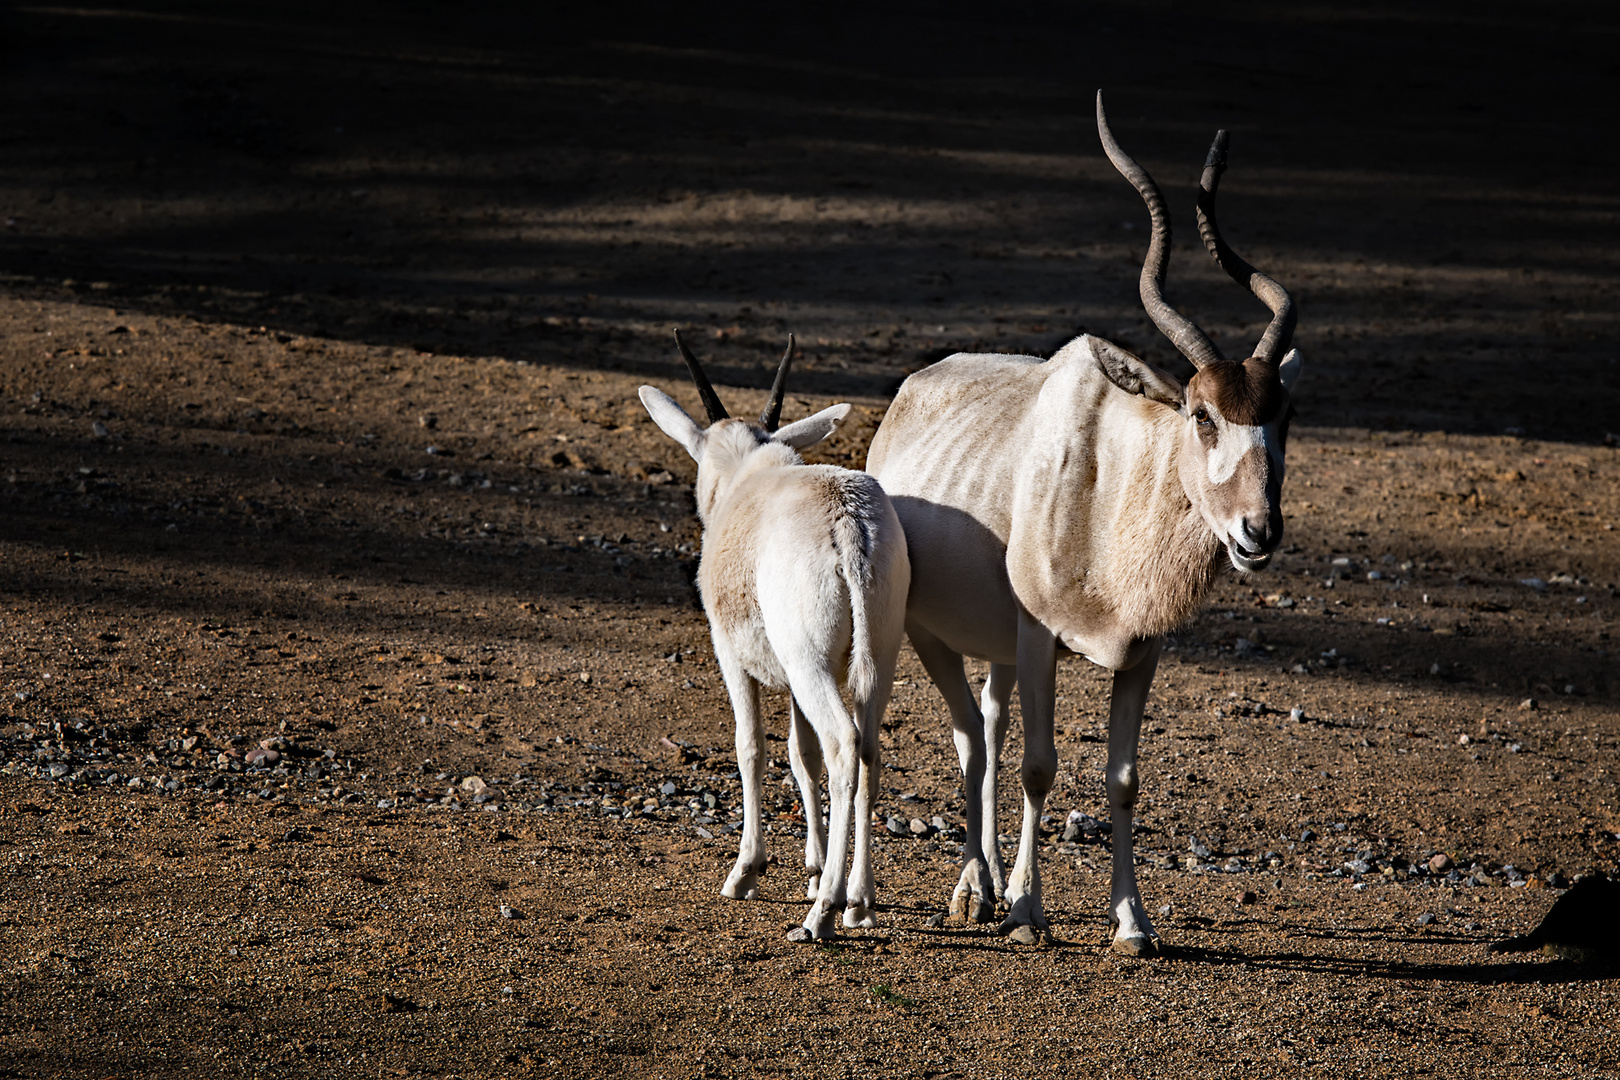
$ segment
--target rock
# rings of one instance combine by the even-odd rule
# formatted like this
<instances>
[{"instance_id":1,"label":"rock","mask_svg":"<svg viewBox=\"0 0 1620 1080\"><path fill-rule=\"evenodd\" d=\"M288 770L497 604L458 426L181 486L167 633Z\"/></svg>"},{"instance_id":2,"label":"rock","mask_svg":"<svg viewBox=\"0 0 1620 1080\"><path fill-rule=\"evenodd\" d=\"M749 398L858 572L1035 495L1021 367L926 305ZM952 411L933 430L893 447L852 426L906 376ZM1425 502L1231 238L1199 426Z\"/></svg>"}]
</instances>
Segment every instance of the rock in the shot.
<instances>
[{"instance_id":1,"label":"rock","mask_svg":"<svg viewBox=\"0 0 1620 1080\"><path fill-rule=\"evenodd\" d=\"M938 928L943 927L945 921L945 917L943 913L936 913L927 919L925 925L931 928Z\"/></svg>"},{"instance_id":2,"label":"rock","mask_svg":"<svg viewBox=\"0 0 1620 1080\"><path fill-rule=\"evenodd\" d=\"M1306 714L1303 708L1296 706L1291 709L1289 714L1290 720L1297 723L1306 721ZM1296 667L1302 667L1302 665L1296 665Z\"/></svg>"},{"instance_id":3,"label":"rock","mask_svg":"<svg viewBox=\"0 0 1620 1080\"><path fill-rule=\"evenodd\" d=\"M1459 735L1457 741L1458 745L1463 746L1469 745L1472 741L1469 735L1465 733Z\"/></svg>"},{"instance_id":4,"label":"rock","mask_svg":"<svg viewBox=\"0 0 1620 1080\"><path fill-rule=\"evenodd\" d=\"M1300 835L1300 842L1309 842L1313 841L1317 838L1317 834L1310 828L1304 828Z\"/></svg>"},{"instance_id":5,"label":"rock","mask_svg":"<svg viewBox=\"0 0 1620 1080\"><path fill-rule=\"evenodd\" d=\"M1534 698L1526 698L1519 703L1518 708L1524 711L1530 711L1538 708L1538 701Z\"/></svg>"},{"instance_id":6,"label":"rock","mask_svg":"<svg viewBox=\"0 0 1620 1080\"><path fill-rule=\"evenodd\" d=\"M245 764L251 768L268 768L279 762L282 755L276 750L259 747L249 752L244 759Z\"/></svg>"},{"instance_id":7,"label":"rock","mask_svg":"<svg viewBox=\"0 0 1620 1080\"><path fill-rule=\"evenodd\" d=\"M1453 869L1454 863L1447 854L1439 853L1431 857L1428 863L1430 872L1436 874L1443 874Z\"/></svg>"},{"instance_id":8,"label":"rock","mask_svg":"<svg viewBox=\"0 0 1620 1080\"><path fill-rule=\"evenodd\" d=\"M909 823L909 831L912 835L919 836L924 836L928 834L930 828L927 823L918 818L913 818Z\"/></svg>"},{"instance_id":9,"label":"rock","mask_svg":"<svg viewBox=\"0 0 1620 1080\"><path fill-rule=\"evenodd\" d=\"M1251 890L1245 890L1235 895L1235 901L1238 906L1246 906L1255 904L1258 900L1257 894Z\"/></svg>"},{"instance_id":10,"label":"rock","mask_svg":"<svg viewBox=\"0 0 1620 1080\"><path fill-rule=\"evenodd\" d=\"M707 839L713 839L713 833L700 826L694 829L694 831L700 838Z\"/></svg>"},{"instance_id":11,"label":"rock","mask_svg":"<svg viewBox=\"0 0 1620 1080\"><path fill-rule=\"evenodd\" d=\"M786 938L791 943L800 944L813 943L815 939L811 931L803 926L795 926L787 932Z\"/></svg>"},{"instance_id":12,"label":"rock","mask_svg":"<svg viewBox=\"0 0 1620 1080\"><path fill-rule=\"evenodd\" d=\"M1189 851L1200 858L1210 858L1212 853L1210 848L1206 844L1195 837L1189 841Z\"/></svg>"},{"instance_id":13,"label":"rock","mask_svg":"<svg viewBox=\"0 0 1620 1080\"><path fill-rule=\"evenodd\" d=\"M1090 835L1102 831L1102 823L1089 815L1078 810L1071 810L1068 816L1063 836L1063 840L1067 842L1073 842L1085 835Z\"/></svg>"},{"instance_id":14,"label":"rock","mask_svg":"<svg viewBox=\"0 0 1620 1080\"><path fill-rule=\"evenodd\" d=\"M1436 922L1436 917L1433 913L1427 912L1417 918L1418 924L1426 926Z\"/></svg>"},{"instance_id":15,"label":"rock","mask_svg":"<svg viewBox=\"0 0 1620 1080\"><path fill-rule=\"evenodd\" d=\"M678 790L677 785L671 781L665 781L659 788L660 795L671 796L675 795Z\"/></svg>"},{"instance_id":16,"label":"rock","mask_svg":"<svg viewBox=\"0 0 1620 1080\"><path fill-rule=\"evenodd\" d=\"M948 823L939 815L934 815L930 823L933 827L935 831L941 832L945 832L949 827Z\"/></svg>"},{"instance_id":17,"label":"rock","mask_svg":"<svg viewBox=\"0 0 1620 1080\"><path fill-rule=\"evenodd\" d=\"M1018 926L1012 929L1008 936L1009 940L1017 944L1032 946L1037 944L1039 940L1038 934L1033 927L1026 924Z\"/></svg>"},{"instance_id":18,"label":"rock","mask_svg":"<svg viewBox=\"0 0 1620 1080\"><path fill-rule=\"evenodd\" d=\"M505 919L518 920L525 919L524 912L506 905L500 905L498 910L501 917Z\"/></svg>"},{"instance_id":19,"label":"rock","mask_svg":"<svg viewBox=\"0 0 1620 1080\"><path fill-rule=\"evenodd\" d=\"M910 830L908 822L896 816L888 816L885 824L888 831L895 836L910 837Z\"/></svg>"},{"instance_id":20,"label":"rock","mask_svg":"<svg viewBox=\"0 0 1620 1080\"><path fill-rule=\"evenodd\" d=\"M462 780L459 786L462 792L475 796L486 791L488 787L487 783L479 776L469 776Z\"/></svg>"}]
</instances>

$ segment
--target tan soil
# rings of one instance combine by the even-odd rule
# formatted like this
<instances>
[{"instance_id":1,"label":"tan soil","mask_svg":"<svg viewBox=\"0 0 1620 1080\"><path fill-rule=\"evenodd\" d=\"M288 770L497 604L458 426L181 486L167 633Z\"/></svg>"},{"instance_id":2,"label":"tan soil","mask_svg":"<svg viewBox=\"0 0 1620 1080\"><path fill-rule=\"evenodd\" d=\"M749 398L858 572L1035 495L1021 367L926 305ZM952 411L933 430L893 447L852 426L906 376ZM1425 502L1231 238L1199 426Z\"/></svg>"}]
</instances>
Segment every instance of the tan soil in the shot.
<instances>
[{"instance_id":1,"label":"tan soil","mask_svg":"<svg viewBox=\"0 0 1620 1080\"><path fill-rule=\"evenodd\" d=\"M467 12L447 6L186 5L16 9L0 15L0 432L0 1076L1382 1076L1620 1075L1620 1005L1610 969L1484 952L1486 943L1534 927L1568 879L1617 863L1616 583L1620 583L1615 151L1602 108L1617 24L1608 9L1416 8L1203 13L1090 5L994 22L947 7L924 16ZM788 416L851 399L855 416L815 458L858 467L892 390L907 372L958 348L1049 351L1083 327L1169 362L1134 299L1144 215L1095 147L1089 93L1108 87L1116 132L1161 179L1188 237L1192 183L1215 126L1235 131L1222 223L1233 243L1301 296L1305 375L1290 452L1287 549L1269 574L1224 580L1162 664L1143 734L1142 888L1169 950L1155 962L1118 959L1106 949L1107 837L1061 838L1070 809L1101 816L1105 675L1080 661L1060 668L1060 774L1043 865L1056 945L1023 948L978 927L934 925L956 876L950 833L878 843L881 927L820 948L785 942L804 906L779 700L773 704L770 825L779 863L756 904L720 899L738 800L728 707L695 600L690 461L643 416L633 391L649 379L688 401L667 328L688 325L733 408L755 407L788 331L804 343ZM962 821L944 708L908 650L884 736L884 818ZM1184 242L1171 269L1172 298L1224 338L1252 340L1264 314ZM1004 829L1016 821L1016 727L1003 786ZM1483 885L1413 871L1442 852ZM269 769L244 766L263 740L284 756Z\"/></svg>"}]
</instances>

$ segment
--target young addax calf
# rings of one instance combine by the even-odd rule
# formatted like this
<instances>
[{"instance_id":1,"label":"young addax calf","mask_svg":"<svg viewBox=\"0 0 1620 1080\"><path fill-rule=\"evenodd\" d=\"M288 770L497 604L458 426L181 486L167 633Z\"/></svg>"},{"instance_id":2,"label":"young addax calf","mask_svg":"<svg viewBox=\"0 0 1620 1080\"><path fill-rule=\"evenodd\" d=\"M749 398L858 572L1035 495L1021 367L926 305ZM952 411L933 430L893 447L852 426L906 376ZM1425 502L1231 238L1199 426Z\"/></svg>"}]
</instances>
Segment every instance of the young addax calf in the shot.
<instances>
[{"instance_id":1,"label":"young addax calf","mask_svg":"<svg viewBox=\"0 0 1620 1080\"><path fill-rule=\"evenodd\" d=\"M737 860L721 891L730 898L753 898L766 861L760 808L763 761L759 685L789 688L792 698L789 755L805 808L811 908L802 925L817 938L833 936L839 906L849 927L875 925L870 836L880 720L890 693L903 630L910 569L902 525L877 481L864 473L823 465L805 465L796 452L827 437L851 407L842 403L778 429L785 378L793 350L791 338L777 375L770 404L757 423L729 418L698 362L675 335L709 415L709 427L700 427L671 397L648 385L638 393L654 422L697 461L696 504L704 529L698 582L715 650L736 714L736 747L744 792L744 825ZM817 782L824 757L830 806L828 834L823 840ZM854 831L853 869L845 876L852 823ZM848 688L853 711L841 700L840 685Z\"/></svg>"}]
</instances>

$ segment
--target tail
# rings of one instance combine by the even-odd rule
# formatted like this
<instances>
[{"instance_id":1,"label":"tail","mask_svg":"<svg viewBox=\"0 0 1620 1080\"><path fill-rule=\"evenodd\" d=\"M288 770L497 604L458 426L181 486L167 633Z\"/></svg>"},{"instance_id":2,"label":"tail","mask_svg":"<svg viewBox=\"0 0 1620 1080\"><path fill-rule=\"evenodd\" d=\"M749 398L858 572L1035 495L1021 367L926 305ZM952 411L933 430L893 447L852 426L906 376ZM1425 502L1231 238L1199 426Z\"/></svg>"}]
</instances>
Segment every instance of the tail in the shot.
<instances>
[{"instance_id":1,"label":"tail","mask_svg":"<svg viewBox=\"0 0 1620 1080\"><path fill-rule=\"evenodd\" d=\"M850 653L845 681L852 696L857 701L867 701L873 693L876 677L867 607L867 596L872 584L873 538L870 523L860 515L844 512L837 517L833 526L833 538L838 554L840 571L847 585L852 616Z\"/></svg>"}]
</instances>

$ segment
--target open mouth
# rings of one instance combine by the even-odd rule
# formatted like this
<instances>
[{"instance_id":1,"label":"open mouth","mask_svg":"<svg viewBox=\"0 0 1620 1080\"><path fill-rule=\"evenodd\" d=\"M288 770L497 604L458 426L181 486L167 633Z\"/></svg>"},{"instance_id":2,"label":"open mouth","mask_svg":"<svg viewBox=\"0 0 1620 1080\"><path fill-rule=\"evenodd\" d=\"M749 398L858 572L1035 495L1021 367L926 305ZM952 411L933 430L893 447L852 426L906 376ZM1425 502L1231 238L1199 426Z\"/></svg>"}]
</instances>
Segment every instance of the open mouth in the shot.
<instances>
[{"instance_id":1,"label":"open mouth","mask_svg":"<svg viewBox=\"0 0 1620 1080\"><path fill-rule=\"evenodd\" d=\"M1269 552L1247 548L1233 539L1228 545L1229 554L1233 563L1239 570L1248 571L1254 571L1264 569L1269 563L1273 554Z\"/></svg>"}]
</instances>

